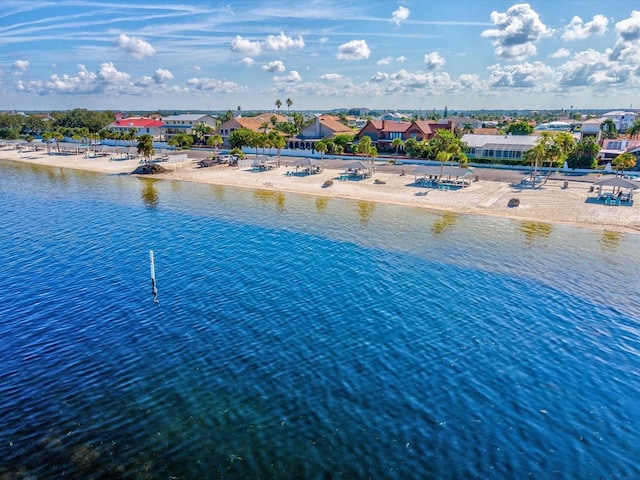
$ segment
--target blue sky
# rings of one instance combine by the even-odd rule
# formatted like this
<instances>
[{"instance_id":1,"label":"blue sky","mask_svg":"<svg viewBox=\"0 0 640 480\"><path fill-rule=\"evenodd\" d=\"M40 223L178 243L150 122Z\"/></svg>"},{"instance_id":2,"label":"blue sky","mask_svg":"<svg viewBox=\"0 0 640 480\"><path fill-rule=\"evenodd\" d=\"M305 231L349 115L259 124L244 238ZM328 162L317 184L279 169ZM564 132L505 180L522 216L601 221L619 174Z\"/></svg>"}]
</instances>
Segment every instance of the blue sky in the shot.
<instances>
[{"instance_id":1,"label":"blue sky","mask_svg":"<svg viewBox=\"0 0 640 480\"><path fill-rule=\"evenodd\" d=\"M528 109L640 108L640 4L639 0L596 1L548 0L525 2L479 0L413 0L400 2L387 0L190 1L185 3L160 1L4 0L0 20L0 108L21 110L81 108L123 110L146 109L274 109L276 100L292 99L292 109L317 110L358 107L421 110Z\"/></svg>"}]
</instances>

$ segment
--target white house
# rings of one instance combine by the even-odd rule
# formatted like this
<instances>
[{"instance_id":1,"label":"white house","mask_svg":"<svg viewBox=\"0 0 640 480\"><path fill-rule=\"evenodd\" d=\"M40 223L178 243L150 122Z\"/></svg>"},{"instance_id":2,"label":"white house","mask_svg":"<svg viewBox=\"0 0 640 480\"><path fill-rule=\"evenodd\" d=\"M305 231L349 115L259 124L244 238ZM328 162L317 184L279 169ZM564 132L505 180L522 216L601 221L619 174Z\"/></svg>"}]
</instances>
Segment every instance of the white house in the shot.
<instances>
[{"instance_id":1,"label":"white house","mask_svg":"<svg viewBox=\"0 0 640 480\"><path fill-rule=\"evenodd\" d=\"M637 113L633 112L625 111L612 111L606 113L602 115L602 119L609 119L613 120L616 126L617 131L622 133L628 129L635 121L637 118Z\"/></svg>"},{"instance_id":2,"label":"white house","mask_svg":"<svg viewBox=\"0 0 640 480\"><path fill-rule=\"evenodd\" d=\"M178 115L171 115L163 119L164 123L163 131L166 141L170 140L175 135L182 133L192 135L194 134L193 127L197 124L205 124L215 129L216 125L216 121L215 118L207 114L180 114Z\"/></svg>"},{"instance_id":3,"label":"white house","mask_svg":"<svg viewBox=\"0 0 640 480\"><path fill-rule=\"evenodd\" d=\"M468 147L466 154L471 159L476 158L480 158L500 160L517 160L522 159L524 153L535 146L539 136L521 135L496 135L464 134L461 139Z\"/></svg>"}]
</instances>

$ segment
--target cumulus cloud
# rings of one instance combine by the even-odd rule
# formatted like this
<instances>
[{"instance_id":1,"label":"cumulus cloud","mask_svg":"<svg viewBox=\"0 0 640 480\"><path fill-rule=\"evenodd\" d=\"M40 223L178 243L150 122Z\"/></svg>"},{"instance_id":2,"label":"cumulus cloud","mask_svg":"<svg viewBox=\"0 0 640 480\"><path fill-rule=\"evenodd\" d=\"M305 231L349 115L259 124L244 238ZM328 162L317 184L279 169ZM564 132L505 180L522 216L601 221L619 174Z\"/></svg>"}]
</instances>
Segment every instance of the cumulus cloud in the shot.
<instances>
[{"instance_id":1,"label":"cumulus cloud","mask_svg":"<svg viewBox=\"0 0 640 480\"><path fill-rule=\"evenodd\" d=\"M367 59L370 55L371 52L365 40L353 40L339 46L338 51L337 58L341 60L360 60Z\"/></svg>"},{"instance_id":2,"label":"cumulus cloud","mask_svg":"<svg viewBox=\"0 0 640 480\"><path fill-rule=\"evenodd\" d=\"M111 62L101 64L99 69L97 73L98 79L105 83L109 84L113 84L127 82L129 81L130 77L127 73L118 71L112 62Z\"/></svg>"},{"instance_id":3,"label":"cumulus cloud","mask_svg":"<svg viewBox=\"0 0 640 480\"><path fill-rule=\"evenodd\" d=\"M305 44L303 38L299 35L297 39L294 39L285 35L283 31L277 36L269 35L264 43L263 48L267 50L277 51L286 50L300 49L304 48Z\"/></svg>"},{"instance_id":4,"label":"cumulus cloud","mask_svg":"<svg viewBox=\"0 0 640 480\"><path fill-rule=\"evenodd\" d=\"M329 38L327 37L321 37L318 41L321 43L327 43L329 40Z\"/></svg>"},{"instance_id":5,"label":"cumulus cloud","mask_svg":"<svg viewBox=\"0 0 640 480\"><path fill-rule=\"evenodd\" d=\"M369 82L379 83L382 82L386 81L389 79L389 75L386 73L382 72L378 72L369 78Z\"/></svg>"},{"instance_id":6,"label":"cumulus cloud","mask_svg":"<svg viewBox=\"0 0 640 480\"><path fill-rule=\"evenodd\" d=\"M173 75L169 70L161 68L158 68L154 73L154 81L158 84L162 84L169 80L171 80L175 77Z\"/></svg>"},{"instance_id":7,"label":"cumulus cloud","mask_svg":"<svg viewBox=\"0 0 640 480\"><path fill-rule=\"evenodd\" d=\"M402 63L406 61L408 59L404 56L400 56L395 59L396 62Z\"/></svg>"},{"instance_id":8,"label":"cumulus cloud","mask_svg":"<svg viewBox=\"0 0 640 480\"><path fill-rule=\"evenodd\" d=\"M526 62L516 65L511 65L503 67L499 65L495 65L490 67L492 71L490 77L489 83L491 87L498 88L502 87L517 88L526 88L543 89L544 85L550 83L555 75L554 69L546 65L541 62L537 61L532 63Z\"/></svg>"},{"instance_id":9,"label":"cumulus cloud","mask_svg":"<svg viewBox=\"0 0 640 480\"><path fill-rule=\"evenodd\" d=\"M390 21L398 26L400 25L409 18L410 12L411 11L407 8L402 6L399 6L397 10L396 10L392 13L392 17Z\"/></svg>"},{"instance_id":10,"label":"cumulus cloud","mask_svg":"<svg viewBox=\"0 0 640 480\"><path fill-rule=\"evenodd\" d=\"M521 61L537 52L535 43L545 36L549 35L553 32L544 25L535 11L527 4L515 4L504 13L493 11L490 18L497 28L485 30L481 35L486 38L491 38L495 49L495 55L508 60Z\"/></svg>"},{"instance_id":11,"label":"cumulus cloud","mask_svg":"<svg viewBox=\"0 0 640 480\"><path fill-rule=\"evenodd\" d=\"M325 74L321 76L320 77L321 80L336 81L340 81L344 79L344 75L335 73L331 73L329 74Z\"/></svg>"},{"instance_id":12,"label":"cumulus cloud","mask_svg":"<svg viewBox=\"0 0 640 480\"><path fill-rule=\"evenodd\" d=\"M613 60L624 61L635 64L640 63L640 11L633 10L629 18L616 23L615 28L618 37L614 46L610 53L610 58Z\"/></svg>"},{"instance_id":13,"label":"cumulus cloud","mask_svg":"<svg viewBox=\"0 0 640 480\"><path fill-rule=\"evenodd\" d=\"M12 67L14 71L19 72L24 72L29 67L30 63L29 61L25 60L18 60L13 63Z\"/></svg>"},{"instance_id":14,"label":"cumulus cloud","mask_svg":"<svg viewBox=\"0 0 640 480\"><path fill-rule=\"evenodd\" d=\"M262 50L262 46L260 42L256 41L252 41L244 39L240 36L236 36L236 37L231 43L231 49L233 52L240 53L252 56L256 56L260 54Z\"/></svg>"},{"instance_id":15,"label":"cumulus cloud","mask_svg":"<svg viewBox=\"0 0 640 480\"><path fill-rule=\"evenodd\" d=\"M243 57L241 61L239 62L243 65L248 66L252 66L254 63L254 59L250 57Z\"/></svg>"},{"instance_id":16,"label":"cumulus cloud","mask_svg":"<svg viewBox=\"0 0 640 480\"><path fill-rule=\"evenodd\" d=\"M69 95L98 94L112 96L131 93L133 86L129 74L117 70L113 63L102 63L97 72L91 72L83 65L78 65L78 72L72 75L64 74L54 74L46 81L18 82L18 91L42 95L47 94L65 94Z\"/></svg>"},{"instance_id":17,"label":"cumulus cloud","mask_svg":"<svg viewBox=\"0 0 640 480\"><path fill-rule=\"evenodd\" d=\"M446 62L444 58L437 52L433 52L429 54L425 54L424 58L424 62L426 65L428 70L434 70L440 68L444 66Z\"/></svg>"},{"instance_id":18,"label":"cumulus cloud","mask_svg":"<svg viewBox=\"0 0 640 480\"><path fill-rule=\"evenodd\" d=\"M273 81L279 83L296 83L302 81L302 78L298 72L294 70L291 70L288 75L283 77L275 76L273 77Z\"/></svg>"},{"instance_id":19,"label":"cumulus cloud","mask_svg":"<svg viewBox=\"0 0 640 480\"><path fill-rule=\"evenodd\" d=\"M279 60L276 60L263 65L262 64L262 69L268 72L275 73L281 73L285 71L285 66L283 62Z\"/></svg>"},{"instance_id":20,"label":"cumulus cloud","mask_svg":"<svg viewBox=\"0 0 640 480\"><path fill-rule=\"evenodd\" d=\"M568 57L571 55L571 51L565 48L559 48L559 49L550 55L548 56L551 58L561 58Z\"/></svg>"},{"instance_id":21,"label":"cumulus cloud","mask_svg":"<svg viewBox=\"0 0 640 480\"><path fill-rule=\"evenodd\" d=\"M230 94L239 93L245 90L245 88L231 81L224 81L208 78L192 78L187 81L187 85L196 91L209 91L215 93Z\"/></svg>"},{"instance_id":22,"label":"cumulus cloud","mask_svg":"<svg viewBox=\"0 0 640 480\"><path fill-rule=\"evenodd\" d=\"M560 82L562 86L566 87L587 86L593 86L611 84L620 84L626 82L631 76L633 69L631 66L610 60L608 54L591 49L577 53L568 61L558 69L562 75Z\"/></svg>"},{"instance_id":23,"label":"cumulus cloud","mask_svg":"<svg viewBox=\"0 0 640 480\"><path fill-rule=\"evenodd\" d=\"M305 45L303 37L299 36L295 39L284 34L284 32L280 32L278 36L269 35L264 41L250 41L238 36L231 42L231 50L237 53L241 53L252 57L260 55L264 51L282 51L287 50L302 49Z\"/></svg>"},{"instance_id":24,"label":"cumulus cloud","mask_svg":"<svg viewBox=\"0 0 640 480\"><path fill-rule=\"evenodd\" d=\"M119 50L123 51L138 59L141 59L148 56L152 56L155 54L155 50L151 44L137 37L130 37L122 33L115 42L115 44Z\"/></svg>"},{"instance_id":25,"label":"cumulus cloud","mask_svg":"<svg viewBox=\"0 0 640 480\"><path fill-rule=\"evenodd\" d=\"M593 35L605 35L609 21L604 15L595 15L591 21L586 23L578 16L574 16L568 25L564 27L564 32L562 35L562 39L567 40L580 40L585 39Z\"/></svg>"}]
</instances>

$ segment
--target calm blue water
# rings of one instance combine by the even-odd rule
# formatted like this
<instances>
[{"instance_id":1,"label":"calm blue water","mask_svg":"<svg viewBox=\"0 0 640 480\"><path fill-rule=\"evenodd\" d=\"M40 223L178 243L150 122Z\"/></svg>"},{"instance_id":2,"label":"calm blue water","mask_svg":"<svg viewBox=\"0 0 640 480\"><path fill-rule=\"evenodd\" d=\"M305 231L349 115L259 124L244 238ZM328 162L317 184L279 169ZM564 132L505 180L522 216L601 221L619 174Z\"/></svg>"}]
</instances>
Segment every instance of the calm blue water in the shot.
<instances>
[{"instance_id":1,"label":"calm blue water","mask_svg":"<svg viewBox=\"0 0 640 480\"><path fill-rule=\"evenodd\" d=\"M640 237L540 223L425 212L405 207L81 172L0 161L0 475L4 478L348 478L640 478L640 299ZM149 276L149 250L154 249L160 306L153 304Z\"/></svg>"}]
</instances>

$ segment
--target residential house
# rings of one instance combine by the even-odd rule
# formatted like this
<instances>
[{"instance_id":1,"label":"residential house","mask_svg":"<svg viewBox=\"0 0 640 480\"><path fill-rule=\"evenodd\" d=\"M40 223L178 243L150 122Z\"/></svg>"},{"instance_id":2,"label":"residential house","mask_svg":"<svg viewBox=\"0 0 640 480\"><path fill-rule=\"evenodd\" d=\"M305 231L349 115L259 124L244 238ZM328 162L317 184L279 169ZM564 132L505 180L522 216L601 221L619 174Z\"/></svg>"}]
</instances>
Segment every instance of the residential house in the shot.
<instances>
[{"instance_id":1,"label":"residential house","mask_svg":"<svg viewBox=\"0 0 640 480\"><path fill-rule=\"evenodd\" d=\"M634 123L637 118L637 113L633 112L625 111L612 111L606 113L602 115L602 120L611 119L615 123L617 131L623 133Z\"/></svg>"},{"instance_id":2,"label":"residential house","mask_svg":"<svg viewBox=\"0 0 640 480\"><path fill-rule=\"evenodd\" d=\"M410 138L414 138L418 141L431 139L439 129L453 131L453 124L450 122L446 124L439 124L435 122L423 120L410 122L403 122L380 120L369 120L365 126L360 130L356 136L357 139L367 136L371 138L373 145L380 150L392 150L391 144L395 138L399 138L404 141Z\"/></svg>"},{"instance_id":3,"label":"residential house","mask_svg":"<svg viewBox=\"0 0 640 480\"><path fill-rule=\"evenodd\" d=\"M479 158L497 160L521 160L525 152L535 147L538 136L520 135L490 135L466 134L462 136L461 141L467 145L467 149L466 154L469 159Z\"/></svg>"},{"instance_id":4,"label":"residential house","mask_svg":"<svg viewBox=\"0 0 640 480\"><path fill-rule=\"evenodd\" d=\"M115 121L105 127L105 129L115 133L125 134L134 129L137 136L148 134L153 136L155 139L159 139L163 133L164 122L160 120L144 117L138 117L122 118L121 114L117 114Z\"/></svg>"},{"instance_id":5,"label":"residential house","mask_svg":"<svg viewBox=\"0 0 640 480\"><path fill-rule=\"evenodd\" d=\"M439 124L443 124L447 125L449 122L453 123L454 129L458 129L463 130L466 126L470 126L473 130L483 128L483 122L477 119L466 117L455 116L453 117L448 117L445 119L441 119L436 122Z\"/></svg>"},{"instance_id":6,"label":"residential house","mask_svg":"<svg viewBox=\"0 0 640 480\"><path fill-rule=\"evenodd\" d=\"M165 140L169 141L175 135L183 133L190 135L195 133L193 129L196 124L205 124L213 128L216 128L216 119L210 115L206 114L180 114L165 117L163 131Z\"/></svg>"},{"instance_id":7,"label":"residential house","mask_svg":"<svg viewBox=\"0 0 640 480\"><path fill-rule=\"evenodd\" d=\"M286 122L288 117L273 113L263 113L253 117L243 117L241 116L235 117L219 125L216 131L222 138L225 145L228 145L229 136L235 131L242 128L256 132L264 132L266 127L267 132L273 128L272 119L277 122Z\"/></svg>"},{"instance_id":8,"label":"residential house","mask_svg":"<svg viewBox=\"0 0 640 480\"><path fill-rule=\"evenodd\" d=\"M634 154L638 160L640 153L640 140L634 139L618 138L620 139L605 139L603 142L603 146L598 155L598 161L605 162L611 161L621 154L628 152Z\"/></svg>"},{"instance_id":9,"label":"residential house","mask_svg":"<svg viewBox=\"0 0 640 480\"><path fill-rule=\"evenodd\" d=\"M314 144L318 141L341 134L348 134L352 135L355 132L348 126L339 121L338 117L330 115L316 115L312 124L309 125L303 129L298 137L289 139L287 147L294 149L300 148L305 149L312 149Z\"/></svg>"},{"instance_id":10,"label":"residential house","mask_svg":"<svg viewBox=\"0 0 640 480\"><path fill-rule=\"evenodd\" d=\"M596 142L600 142L602 138L602 133L601 126L604 120L602 119L594 119L596 118L582 121L580 131L580 138L581 140L587 137L595 137Z\"/></svg>"}]
</instances>

